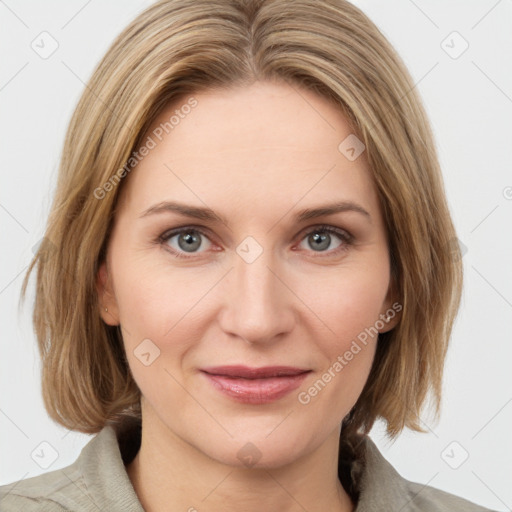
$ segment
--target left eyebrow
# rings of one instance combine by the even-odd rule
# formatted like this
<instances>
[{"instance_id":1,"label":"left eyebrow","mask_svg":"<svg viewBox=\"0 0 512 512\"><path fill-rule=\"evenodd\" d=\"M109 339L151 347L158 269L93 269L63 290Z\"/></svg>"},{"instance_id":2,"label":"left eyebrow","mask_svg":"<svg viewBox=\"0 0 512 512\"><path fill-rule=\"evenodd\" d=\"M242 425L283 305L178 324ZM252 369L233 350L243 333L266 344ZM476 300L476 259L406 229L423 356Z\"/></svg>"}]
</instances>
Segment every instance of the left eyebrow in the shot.
<instances>
[{"instance_id":1,"label":"left eyebrow","mask_svg":"<svg viewBox=\"0 0 512 512\"><path fill-rule=\"evenodd\" d=\"M189 217L211 222L219 222L229 226L225 219L209 208L193 206L173 201L164 201L150 207L141 214L140 218L155 214L166 212L177 213ZM371 216L369 212L361 206L354 202L344 200L312 208L308 208L301 210L295 215L295 219L299 222L319 217L345 212L356 212L366 216L371 223Z\"/></svg>"},{"instance_id":2,"label":"left eyebrow","mask_svg":"<svg viewBox=\"0 0 512 512\"><path fill-rule=\"evenodd\" d=\"M315 208L308 208L300 211L296 216L296 220L303 221L318 217L330 215L338 213L351 211L359 213L367 217L371 223L371 216L369 212L361 206L351 201L340 201Z\"/></svg>"}]
</instances>

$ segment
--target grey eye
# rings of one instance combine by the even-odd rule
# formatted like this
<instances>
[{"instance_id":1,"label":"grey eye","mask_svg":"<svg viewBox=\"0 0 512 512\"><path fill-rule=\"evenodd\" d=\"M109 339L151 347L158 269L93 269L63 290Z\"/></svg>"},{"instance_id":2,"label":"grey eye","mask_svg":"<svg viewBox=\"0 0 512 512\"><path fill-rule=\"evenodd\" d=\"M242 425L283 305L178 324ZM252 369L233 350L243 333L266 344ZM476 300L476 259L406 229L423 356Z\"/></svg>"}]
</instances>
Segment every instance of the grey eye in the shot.
<instances>
[{"instance_id":1,"label":"grey eye","mask_svg":"<svg viewBox=\"0 0 512 512\"><path fill-rule=\"evenodd\" d=\"M333 233L326 232L325 230L320 229L316 229L309 234L305 239L307 241L309 248L316 252L323 252L329 249L335 249L341 245L342 245L342 241L339 242L337 246L333 247L330 247L333 241L333 236L341 240L340 235Z\"/></svg>"},{"instance_id":2,"label":"grey eye","mask_svg":"<svg viewBox=\"0 0 512 512\"><path fill-rule=\"evenodd\" d=\"M208 239L200 232L195 230L190 229L173 235L168 238L168 243L174 250L178 251L183 251L188 253L192 253L196 252L205 245L203 239L206 240ZM177 240L177 248L174 242L174 240Z\"/></svg>"}]
</instances>

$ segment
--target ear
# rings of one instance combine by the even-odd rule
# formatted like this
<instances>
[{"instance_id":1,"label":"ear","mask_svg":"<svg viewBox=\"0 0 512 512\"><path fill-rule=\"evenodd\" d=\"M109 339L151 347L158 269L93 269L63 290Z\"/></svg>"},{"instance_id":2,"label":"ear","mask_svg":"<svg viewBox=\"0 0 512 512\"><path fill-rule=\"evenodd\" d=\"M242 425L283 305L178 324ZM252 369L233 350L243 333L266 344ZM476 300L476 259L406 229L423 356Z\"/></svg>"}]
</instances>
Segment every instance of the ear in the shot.
<instances>
[{"instance_id":1,"label":"ear","mask_svg":"<svg viewBox=\"0 0 512 512\"><path fill-rule=\"evenodd\" d=\"M399 322L401 318L401 313L403 306L399 299L394 279L391 278L386 298L383 305L379 319L384 325L382 328L378 329L379 333L384 333L393 329Z\"/></svg>"},{"instance_id":2,"label":"ear","mask_svg":"<svg viewBox=\"0 0 512 512\"><path fill-rule=\"evenodd\" d=\"M105 323L112 326L119 325L119 315L118 306L113 289L111 276L108 270L106 260L100 266L96 278L96 285L100 310L100 314Z\"/></svg>"}]
</instances>

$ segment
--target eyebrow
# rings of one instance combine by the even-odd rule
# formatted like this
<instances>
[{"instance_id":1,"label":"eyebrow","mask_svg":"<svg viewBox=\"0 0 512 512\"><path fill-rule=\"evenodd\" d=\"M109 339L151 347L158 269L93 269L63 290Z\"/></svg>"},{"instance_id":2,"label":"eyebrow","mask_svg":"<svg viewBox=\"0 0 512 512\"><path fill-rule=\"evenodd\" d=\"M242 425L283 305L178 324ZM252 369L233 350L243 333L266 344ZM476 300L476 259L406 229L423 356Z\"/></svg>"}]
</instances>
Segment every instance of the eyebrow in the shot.
<instances>
[{"instance_id":1,"label":"eyebrow","mask_svg":"<svg viewBox=\"0 0 512 512\"><path fill-rule=\"evenodd\" d=\"M198 207L181 203L174 201L164 201L150 207L143 212L139 218L143 218L151 215L171 212L180 214L184 216L214 223L217 222L228 225L227 221L208 207ZM343 212L356 212L366 216L371 223L371 216L368 211L358 204L352 201L343 200L313 208L307 208L300 211L295 215L296 221L300 222L311 219Z\"/></svg>"}]
</instances>

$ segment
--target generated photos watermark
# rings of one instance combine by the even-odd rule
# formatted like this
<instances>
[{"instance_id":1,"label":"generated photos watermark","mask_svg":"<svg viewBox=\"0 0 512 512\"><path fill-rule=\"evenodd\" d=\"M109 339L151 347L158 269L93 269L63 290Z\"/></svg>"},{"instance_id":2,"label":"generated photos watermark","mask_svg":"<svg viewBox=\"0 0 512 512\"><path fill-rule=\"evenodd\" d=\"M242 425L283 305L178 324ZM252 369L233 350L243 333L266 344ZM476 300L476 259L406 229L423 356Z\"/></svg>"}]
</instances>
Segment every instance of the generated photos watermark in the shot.
<instances>
[{"instance_id":1,"label":"generated photos watermark","mask_svg":"<svg viewBox=\"0 0 512 512\"><path fill-rule=\"evenodd\" d=\"M179 108L174 110L174 114L166 121L161 123L148 135L144 144L137 151L133 151L132 154L123 167L117 170L102 186L98 187L94 190L94 197L99 200L103 199L110 191L114 190L121 180L129 174L134 167L144 159L157 144L163 140L164 136L168 134L177 127L180 123L198 104L197 98L191 97Z\"/></svg>"},{"instance_id":2,"label":"generated photos watermark","mask_svg":"<svg viewBox=\"0 0 512 512\"><path fill-rule=\"evenodd\" d=\"M301 391L297 396L298 400L302 405L306 405L324 389L328 383L332 381L354 358L368 344L369 338L378 335L379 331L402 310L402 305L396 302L387 310L385 314L381 314L379 319L371 327L366 328L357 335L356 339L352 340L350 347L343 354L338 356L328 369L305 391Z\"/></svg>"}]
</instances>

